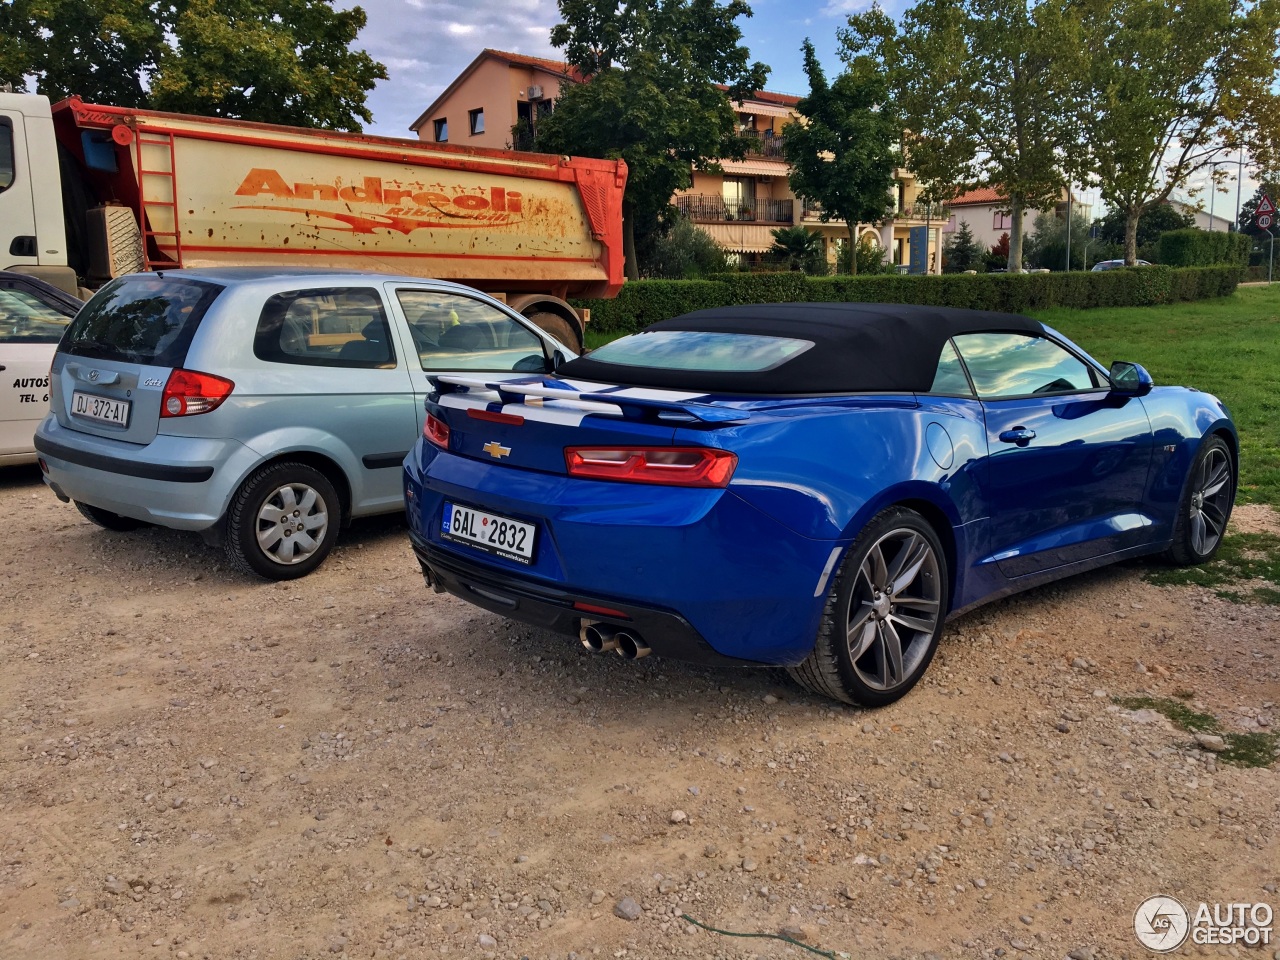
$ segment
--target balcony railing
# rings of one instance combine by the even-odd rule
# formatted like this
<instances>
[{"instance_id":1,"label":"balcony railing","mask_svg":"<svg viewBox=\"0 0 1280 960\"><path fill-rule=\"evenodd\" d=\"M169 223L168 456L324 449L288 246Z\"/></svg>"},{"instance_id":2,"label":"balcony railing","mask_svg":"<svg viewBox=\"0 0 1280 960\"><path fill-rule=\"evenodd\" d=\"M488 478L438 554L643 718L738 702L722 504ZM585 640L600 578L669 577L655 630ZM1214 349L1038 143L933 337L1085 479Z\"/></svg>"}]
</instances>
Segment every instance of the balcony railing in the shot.
<instances>
[{"instance_id":1,"label":"balcony railing","mask_svg":"<svg viewBox=\"0 0 1280 960\"><path fill-rule=\"evenodd\" d=\"M714 222L737 221L790 224L793 220L794 201L789 199L781 200L763 199L734 201L713 195L686 195L675 198L678 212L696 222Z\"/></svg>"},{"instance_id":2,"label":"balcony railing","mask_svg":"<svg viewBox=\"0 0 1280 960\"><path fill-rule=\"evenodd\" d=\"M935 203L918 203L912 206L903 207L895 215L895 219L907 219L937 221L944 221L949 219L950 215L949 207L945 204Z\"/></svg>"},{"instance_id":3,"label":"balcony railing","mask_svg":"<svg viewBox=\"0 0 1280 960\"><path fill-rule=\"evenodd\" d=\"M748 139L747 156L775 159L784 159L783 146L785 139L783 135L765 134L754 131L743 131L742 136Z\"/></svg>"},{"instance_id":4,"label":"balcony railing","mask_svg":"<svg viewBox=\"0 0 1280 960\"><path fill-rule=\"evenodd\" d=\"M805 198L802 201L802 218L808 220L819 220L824 213L824 209L821 203L813 199Z\"/></svg>"}]
</instances>

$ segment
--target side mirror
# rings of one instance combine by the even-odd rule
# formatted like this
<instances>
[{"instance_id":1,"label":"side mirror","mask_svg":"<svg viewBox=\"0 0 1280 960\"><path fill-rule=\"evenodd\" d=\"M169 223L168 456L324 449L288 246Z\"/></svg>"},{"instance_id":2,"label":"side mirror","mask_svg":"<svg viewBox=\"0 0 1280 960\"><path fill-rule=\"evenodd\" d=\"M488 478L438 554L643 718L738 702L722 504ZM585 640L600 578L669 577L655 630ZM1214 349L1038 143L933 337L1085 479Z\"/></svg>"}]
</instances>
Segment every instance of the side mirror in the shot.
<instances>
[{"instance_id":1,"label":"side mirror","mask_svg":"<svg viewBox=\"0 0 1280 960\"><path fill-rule=\"evenodd\" d=\"M567 362L567 358L561 350L557 349L553 351L551 362L551 372L557 372L562 365Z\"/></svg>"},{"instance_id":2,"label":"side mirror","mask_svg":"<svg viewBox=\"0 0 1280 960\"><path fill-rule=\"evenodd\" d=\"M1114 361L1110 369L1109 376L1114 392L1125 395L1140 396L1150 391L1154 384L1152 377L1141 365L1135 363L1123 361Z\"/></svg>"}]
</instances>

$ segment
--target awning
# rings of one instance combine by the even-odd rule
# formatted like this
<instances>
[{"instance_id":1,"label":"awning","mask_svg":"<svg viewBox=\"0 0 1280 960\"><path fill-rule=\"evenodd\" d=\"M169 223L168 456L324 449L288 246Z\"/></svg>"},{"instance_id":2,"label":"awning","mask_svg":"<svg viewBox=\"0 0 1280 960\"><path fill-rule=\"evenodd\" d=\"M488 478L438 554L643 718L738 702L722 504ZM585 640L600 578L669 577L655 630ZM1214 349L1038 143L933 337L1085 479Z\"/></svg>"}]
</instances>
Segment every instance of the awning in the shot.
<instances>
[{"instance_id":1,"label":"awning","mask_svg":"<svg viewBox=\"0 0 1280 960\"><path fill-rule=\"evenodd\" d=\"M789 167L785 160L774 160L753 159L749 160L720 160L720 164L727 175L746 176L782 177L787 176Z\"/></svg>"},{"instance_id":2,"label":"awning","mask_svg":"<svg viewBox=\"0 0 1280 960\"><path fill-rule=\"evenodd\" d=\"M750 101L745 103L735 101L732 105L734 110L740 113L774 117L792 117L796 114L794 108Z\"/></svg>"},{"instance_id":3,"label":"awning","mask_svg":"<svg viewBox=\"0 0 1280 960\"><path fill-rule=\"evenodd\" d=\"M727 250L737 252L760 253L769 251L774 245L772 230L785 225L767 225L732 222L726 223L699 223L698 228L708 233L719 245Z\"/></svg>"}]
</instances>

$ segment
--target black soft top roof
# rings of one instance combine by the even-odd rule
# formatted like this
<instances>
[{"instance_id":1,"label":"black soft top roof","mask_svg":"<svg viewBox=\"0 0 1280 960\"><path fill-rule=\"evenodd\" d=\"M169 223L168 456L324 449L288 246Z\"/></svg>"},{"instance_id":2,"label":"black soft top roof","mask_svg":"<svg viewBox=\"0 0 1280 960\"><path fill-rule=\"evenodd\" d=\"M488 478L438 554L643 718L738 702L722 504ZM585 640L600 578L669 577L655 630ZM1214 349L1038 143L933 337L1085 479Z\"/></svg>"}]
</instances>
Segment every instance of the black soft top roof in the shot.
<instances>
[{"instance_id":1,"label":"black soft top roof","mask_svg":"<svg viewBox=\"0 0 1280 960\"><path fill-rule=\"evenodd\" d=\"M1044 333L1043 324L1021 315L927 306L853 303L780 303L706 309L655 323L637 336L656 331L703 331L792 338L811 341L814 346L769 370L753 372L678 370L623 365L595 359L589 354L562 365L557 376L630 385L735 394L791 394L878 391L925 392L931 388L943 347L951 336L974 332L1003 332Z\"/></svg>"}]
</instances>

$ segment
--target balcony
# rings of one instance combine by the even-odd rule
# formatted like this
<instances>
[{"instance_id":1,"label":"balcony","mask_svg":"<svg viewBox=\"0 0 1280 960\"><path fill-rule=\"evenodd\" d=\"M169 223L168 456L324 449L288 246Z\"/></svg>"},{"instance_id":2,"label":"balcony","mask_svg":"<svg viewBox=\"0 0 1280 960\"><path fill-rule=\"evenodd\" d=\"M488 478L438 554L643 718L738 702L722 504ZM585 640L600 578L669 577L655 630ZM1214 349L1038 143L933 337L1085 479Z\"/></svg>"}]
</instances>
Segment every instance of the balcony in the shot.
<instances>
[{"instance_id":1,"label":"balcony","mask_svg":"<svg viewBox=\"0 0 1280 960\"><path fill-rule=\"evenodd\" d=\"M685 195L676 198L676 207L681 214L695 222L714 223L726 221L789 224L793 222L794 200L777 200L765 199L733 201L714 195Z\"/></svg>"},{"instance_id":2,"label":"balcony","mask_svg":"<svg viewBox=\"0 0 1280 960\"><path fill-rule=\"evenodd\" d=\"M912 206L904 206L895 213L894 218L900 220L935 221L945 221L949 219L950 213L949 207L945 204L937 203L918 203Z\"/></svg>"},{"instance_id":3,"label":"balcony","mask_svg":"<svg viewBox=\"0 0 1280 960\"><path fill-rule=\"evenodd\" d=\"M783 149L785 136L768 133L763 134L759 132L747 130L742 132L742 136L748 140L746 156L772 159L785 160Z\"/></svg>"}]
</instances>

